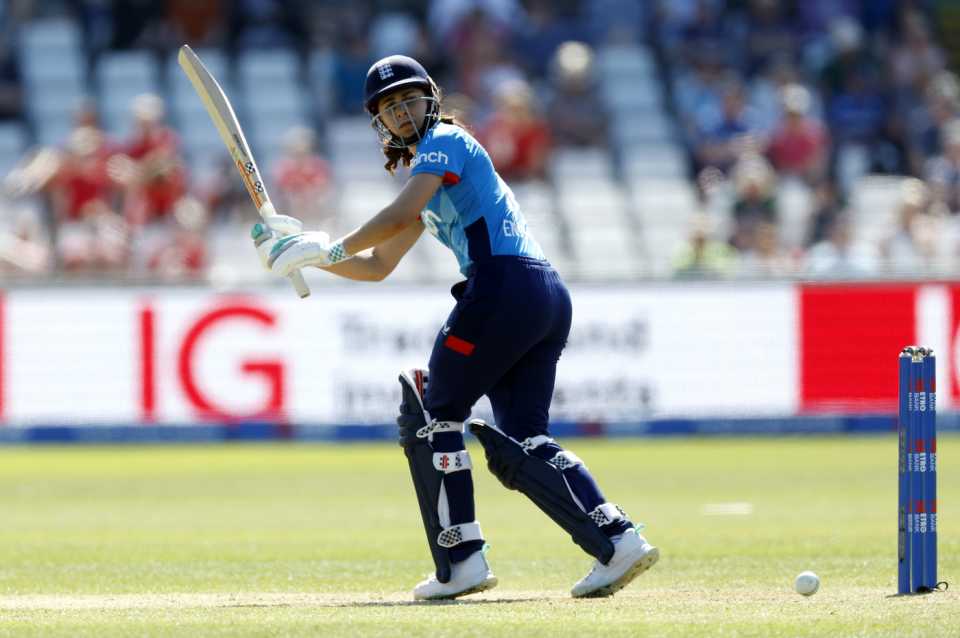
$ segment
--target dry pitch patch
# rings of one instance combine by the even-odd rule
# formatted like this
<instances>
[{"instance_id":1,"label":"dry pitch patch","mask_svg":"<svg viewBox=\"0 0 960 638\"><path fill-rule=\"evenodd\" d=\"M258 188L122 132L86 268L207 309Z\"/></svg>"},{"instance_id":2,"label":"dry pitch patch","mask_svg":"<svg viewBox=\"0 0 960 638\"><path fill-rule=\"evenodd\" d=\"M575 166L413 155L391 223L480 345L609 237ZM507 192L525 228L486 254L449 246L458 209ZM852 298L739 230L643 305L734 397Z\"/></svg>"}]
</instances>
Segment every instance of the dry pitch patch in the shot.
<instances>
[{"instance_id":1,"label":"dry pitch patch","mask_svg":"<svg viewBox=\"0 0 960 638\"><path fill-rule=\"evenodd\" d=\"M920 597L897 597L879 588L853 588L823 592L807 599L789 590L698 589L678 590L659 588L622 592L610 599L572 599L565 591L499 590L454 601L414 602L408 592L348 593L254 592L73 595L37 594L0 596L0 636L126 637L131 635L158 636L301 636L340 635L408 638L437 636L438 628L456 626L464 637L513 638L520 634L532 638L596 635L599 627L608 638L630 637L687 638L814 638L844 636L879 638L926 638L930 636L960 636L955 620L960 616L960 596L950 592Z\"/></svg>"},{"instance_id":2,"label":"dry pitch patch","mask_svg":"<svg viewBox=\"0 0 960 638\"><path fill-rule=\"evenodd\" d=\"M502 591L495 595L491 594L466 597L456 601L413 601L408 593L375 594L251 592L233 593L208 593L188 594L180 593L146 594L86 595L63 595L53 594L0 596L0 610L12 611L117 610L140 609L188 609L248 607L358 607L468 604L512 602L526 602L569 599L562 594L525 591L510 592Z\"/></svg>"},{"instance_id":3,"label":"dry pitch patch","mask_svg":"<svg viewBox=\"0 0 960 638\"><path fill-rule=\"evenodd\" d=\"M960 612L960 595L950 591L921 596L895 596L884 590L872 588L851 588L840 591L819 593L811 597L803 597L790 591L701 589L697 590L643 590L622 592L610 599L572 599L568 594L558 591L508 590L501 589L450 601L413 601L408 593L317 593L283 592L110 594L32 594L0 596L0 611L170 609L236 608L243 607L390 607L440 605L457 605L464 606L518 603L580 606L587 605L638 605L658 614L682 613L699 617L730 613L737 610L755 612L762 609L762 615L816 608L817 613L845 615L871 610L881 615L920 608L927 610L942 609Z\"/></svg>"}]
</instances>

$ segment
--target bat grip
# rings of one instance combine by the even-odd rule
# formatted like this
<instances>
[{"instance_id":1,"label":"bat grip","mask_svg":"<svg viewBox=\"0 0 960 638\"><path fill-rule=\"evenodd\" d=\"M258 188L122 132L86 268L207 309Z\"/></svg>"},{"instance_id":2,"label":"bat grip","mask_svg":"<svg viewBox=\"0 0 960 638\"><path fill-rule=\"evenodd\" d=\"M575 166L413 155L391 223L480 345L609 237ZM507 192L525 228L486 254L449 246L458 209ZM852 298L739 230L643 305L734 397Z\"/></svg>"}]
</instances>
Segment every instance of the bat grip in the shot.
<instances>
[{"instance_id":1,"label":"bat grip","mask_svg":"<svg viewBox=\"0 0 960 638\"><path fill-rule=\"evenodd\" d=\"M300 298L307 298L310 294L310 290L300 271L301 270L297 270L288 275L288 277L297 293ZM271 216L277 214L275 209L271 202L267 199L259 208L258 212L265 221Z\"/></svg>"}]
</instances>

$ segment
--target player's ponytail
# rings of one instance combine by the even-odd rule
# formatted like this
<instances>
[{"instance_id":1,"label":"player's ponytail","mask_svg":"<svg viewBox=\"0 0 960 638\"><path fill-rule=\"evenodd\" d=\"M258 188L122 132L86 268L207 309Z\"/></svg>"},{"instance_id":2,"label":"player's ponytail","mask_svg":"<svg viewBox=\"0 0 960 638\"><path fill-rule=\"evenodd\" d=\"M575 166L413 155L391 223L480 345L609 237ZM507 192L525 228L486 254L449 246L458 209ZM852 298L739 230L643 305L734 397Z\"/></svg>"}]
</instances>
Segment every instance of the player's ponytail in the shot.
<instances>
[{"instance_id":1,"label":"player's ponytail","mask_svg":"<svg viewBox=\"0 0 960 638\"><path fill-rule=\"evenodd\" d=\"M410 166L414 156L409 149L409 147L397 147L385 145L381 148L387 160L383 167L392 175L395 171L398 165ZM430 82L432 92L440 106L436 121L457 126L466 129L467 127L452 114L443 112L442 103L442 92L431 77Z\"/></svg>"}]
</instances>

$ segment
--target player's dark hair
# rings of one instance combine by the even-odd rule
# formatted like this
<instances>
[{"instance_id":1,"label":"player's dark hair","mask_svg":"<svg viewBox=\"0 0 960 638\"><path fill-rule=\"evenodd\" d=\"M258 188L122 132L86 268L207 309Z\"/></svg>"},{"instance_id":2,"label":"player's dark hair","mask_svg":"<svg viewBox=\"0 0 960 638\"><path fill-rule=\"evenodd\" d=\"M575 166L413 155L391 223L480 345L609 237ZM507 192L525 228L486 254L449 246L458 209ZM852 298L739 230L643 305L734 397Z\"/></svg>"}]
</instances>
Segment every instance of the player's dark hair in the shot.
<instances>
[{"instance_id":1,"label":"player's dark hair","mask_svg":"<svg viewBox=\"0 0 960 638\"><path fill-rule=\"evenodd\" d=\"M387 160L383 167L392 175L401 163L405 166L409 166L413 159L413 155L408 147L397 147L389 146L385 144L382 148L383 153ZM453 114L444 113L442 109L442 92L431 78L430 82L433 94L441 105L438 122L454 125L466 129L465 125L458 120Z\"/></svg>"}]
</instances>

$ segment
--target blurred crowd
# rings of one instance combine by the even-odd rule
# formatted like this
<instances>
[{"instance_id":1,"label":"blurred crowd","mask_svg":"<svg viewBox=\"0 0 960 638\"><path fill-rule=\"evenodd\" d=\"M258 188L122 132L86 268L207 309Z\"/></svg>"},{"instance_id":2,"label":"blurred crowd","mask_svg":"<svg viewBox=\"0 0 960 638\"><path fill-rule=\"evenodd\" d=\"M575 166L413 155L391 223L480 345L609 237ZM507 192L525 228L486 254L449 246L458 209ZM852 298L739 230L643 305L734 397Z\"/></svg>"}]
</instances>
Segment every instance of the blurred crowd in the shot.
<instances>
[{"instance_id":1,"label":"blurred crowd","mask_svg":"<svg viewBox=\"0 0 960 638\"><path fill-rule=\"evenodd\" d=\"M960 3L931 0L845 0L789 2L774 0L691 0L663 3L650 33L659 53L672 103L705 214L694 217L688 246L677 256L676 269L680 276L728 276L735 273L764 276L854 277L955 274L960 248L960 82L955 72L960 61ZM866 174L906 176L892 194L898 218L887 235L868 242L857 236L855 217L872 211L854 211L853 201ZM781 200L785 189L807 194L806 225L796 242L785 241ZM716 215L708 214L718 207L727 208L732 220L725 233L717 233Z\"/></svg>"},{"instance_id":2,"label":"blurred crowd","mask_svg":"<svg viewBox=\"0 0 960 638\"><path fill-rule=\"evenodd\" d=\"M454 111L484 143L502 176L510 183L550 183L550 156L558 149L601 149L617 157L594 70L595 51L611 43L631 41L653 52L658 80L688 163L686 178L699 199L686 244L678 249L673 266L677 277L754 276L765 277L947 274L933 267L960 255L960 239L953 240L960 202L960 4L946 0L489 0L229 0L148 2L136 0L0 0L0 120L30 122L17 53L17 31L35 19L68 15L82 27L85 64L92 68L105 51L142 49L164 59L183 42L228 53L273 47L294 51L304 63L313 50L328 50L332 59L330 110L316 115L314 126L292 128L283 139L283 153L265 169L280 209L300 213L315 223L337 213L331 196L337 185L324 145L325 126L339 116L361 115L363 78L370 63L382 56L402 51L421 60L445 89L445 108ZM141 94L129 105L135 128L129 139L113 139L104 129L94 93L76 108L72 131L57 147L33 147L3 179L0 200L0 272L28 276L103 276L188 281L209 277L211 229L228 222L253 220L254 213L228 159L208 171L193 171L161 95ZM852 231L850 202L859 179L868 173L904 176L898 191L899 224L891 235L865 246ZM798 241L785 240L780 203L784 188L807 192L806 222Z\"/></svg>"}]
</instances>

